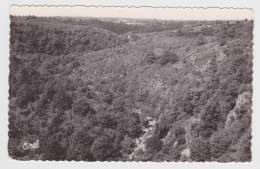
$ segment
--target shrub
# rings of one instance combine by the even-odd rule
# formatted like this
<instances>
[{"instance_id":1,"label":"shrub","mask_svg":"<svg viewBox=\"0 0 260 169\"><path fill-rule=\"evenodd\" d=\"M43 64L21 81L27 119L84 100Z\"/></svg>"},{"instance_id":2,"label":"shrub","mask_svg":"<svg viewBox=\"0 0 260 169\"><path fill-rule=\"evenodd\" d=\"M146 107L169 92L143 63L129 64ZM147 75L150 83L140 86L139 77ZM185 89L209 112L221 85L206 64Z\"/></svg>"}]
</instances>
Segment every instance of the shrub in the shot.
<instances>
[{"instance_id":1,"label":"shrub","mask_svg":"<svg viewBox=\"0 0 260 169\"><path fill-rule=\"evenodd\" d=\"M72 108L75 113L76 114L82 116L86 116L86 115L95 113L95 110L92 109L89 104L87 100L86 99L82 99L72 105Z\"/></svg>"},{"instance_id":2,"label":"shrub","mask_svg":"<svg viewBox=\"0 0 260 169\"><path fill-rule=\"evenodd\" d=\"M19 107L22 108L26 107L29 102L31 102L35 101L38 95L38 91L37 86L30 85L24 84L23 84L17 92L17 98L16 102Z\"/></svg>"},{"instance_id":3,"label":"shrub","mask_svg":"<svg viewBox=\"0 0 260 169\"><path fill-rule=\"evenodd\" d=\"M114 97L113 93L109 91L104 91L102 96L101 96L104 102L109 103L107 104L112 104Z\"/></svg>"},{"instance_id":4,"label":"shrub","mask_svg":"<svg viewBox=\"0 0 260 169\"><path fill-rule=\"evenodd\" d=\"M57 91L54 96L53 99L53 104L54 108L57 108L62 110L66 110L71 109L71 106L73 102L72 97L65 92L66 91L61 90L59 91Z\"/></svg>"},{"instance_id":5,"label":"shrub","mask_svg":"<svg viewBox=\"0 0 260 169\"><path fill-rule=\"evenodd\" d=\"M160 56L159 62L161 66L162 64L162 66L167 64L168 63L174 64L174 63L178 62L178 57L175 53L168 50L167 50L161 58Z\"/></svg>"},{"instance_id":6,"label":"shrub","mask_svg":"<svg viewBox=\"0 0 260 169\"><path fill-rule=\"evenodd\" d=\"M135 145L134 140L127 135L126 134L124 138L122 142L121 140L121 144L123 153L128 154L130 154L132 151Z\"/></svg>"},{"instance_id":7,"label":"shrub","mask_svg":"<svg viewBox=\"0 0 260 169\"><path fill-rule=\"evenodd\" d=\"M157 152L162 148L162 143L159 136L158 135L154 135L150 137L146 140L146 146L148 150L148 151Z\"/></svg>"},{"instance_id":8,"label":"shrub","mask_svg":"<svg viewBox=\"0 0 260 169\"><path fill-rule=\"evenodd\" d=\"M115 133L112 131L106 131L108 132L103 134L105 135L100 136L94 140L94 141L91 147L91 152L96 161L97 160L103 161L115 158L119 156L120 156L121 153L118 151L120 150L118 146L114 144L113 143L114 139L113 138Z\"/></svg>"},{"instance_id":9,"label":"shrub","mask_svg":"<svg viewBox=\"0 0 260 169\"><path fill-rule=\"evenodd\" d=\"M202 34L199 34L197 38L197 43L198 45L202 45L206 44L206 40L203 36Z\"/></svg>"},{"instance_id":10,"label":"shrub","mask_svg":"<svg viewBox=\"0 0 260 169\"><path fill-rule=\"evenodd\" d=\"M145 58L145 62L149 64L153 64L157 62L158 60L159 59L155 56L153 55L149 55Z\"/></svg>"},{"instance_id":11,"label":"shrub","mask_svg":"<svg viewBox=\"0 0 260 169\"><path fill-rule=\"evenodd\" d=\"M179 36L183 36L184 33L183 33L182 29L178 29L177 32L178 37Z\"/></svg>"},{"instance_id":12,"label":"shrub","mask_svg":"<svg viewBox=\"0 0 260 169\"><path fill-rule=\"evenodd\" d=\"M66 156L66 147L64 147L60 144L59 140L58 140L56 135L54 135L49 138L48 138L47 142L48 142L45 146L44 144L44 148L42 148L43 154L42 152L43 156L43 159L46 160L65 160Z\"/></svg>"},{"instance_id":13,"label":"shrub","mask_svg":"<svg viewBox=\"0 0 260 169\"><path fill-rule=\"evenodd\" d=\"M139 116L137 119L135 116L131 115L132 116L126 116L120 119L118 126L118 129L122 131L122 133L125 133L132 138L136 138L140 137L141 133L142 135L142 130L140 121Z\"/></svg>"}]
</instances>

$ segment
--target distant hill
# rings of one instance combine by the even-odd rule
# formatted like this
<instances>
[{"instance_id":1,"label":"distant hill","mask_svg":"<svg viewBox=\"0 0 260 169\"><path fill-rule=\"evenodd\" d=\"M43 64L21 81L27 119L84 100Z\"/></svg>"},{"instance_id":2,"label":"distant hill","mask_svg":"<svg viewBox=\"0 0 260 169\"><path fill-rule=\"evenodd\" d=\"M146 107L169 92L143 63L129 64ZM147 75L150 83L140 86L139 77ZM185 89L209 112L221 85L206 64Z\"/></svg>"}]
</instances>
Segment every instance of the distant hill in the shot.
<instances>
[{"instance_id":1,"label":"distant hill","mask_svg":"<svg viewBox=\"0 0 260 169\"><path fill-rule=\"evenodd\" d=\"M95 26L96 25L73 25L61 23L49 22L35 19L33 20L25 18L21 18L21 20L11 17L12 20L11 25L11 32L12 36L10 42L13 49L12 52L27 53L44 53L52 55L56 55L72 53L94 51L115 46L123 43L128 39L121 37L115 33Z\"/></svg>"},{"instance_id":2,"label":"distant hill","mask_svg":"<svg viewBox=\"0 0 260 169\"><path fill-rule=\"evenodd\" d=\"M12 17L14 21L18 20L22 22L31 22L35 23L38 22L51 24L52 23L56 25L58 24L62 24L84 26L91 26L104 29L119 34L123 34L129 32L137 32L141 33L150 32L156 32L181 28L184 24L195 25L200 23L197 21L191 21L187 22L179 21L167 21L153 20L135 19L113 18L93 18L75 17L71 18L63 17L43 17L27 16L23 17L15 16L16 17Z\"/></svg>"}]
</instances>

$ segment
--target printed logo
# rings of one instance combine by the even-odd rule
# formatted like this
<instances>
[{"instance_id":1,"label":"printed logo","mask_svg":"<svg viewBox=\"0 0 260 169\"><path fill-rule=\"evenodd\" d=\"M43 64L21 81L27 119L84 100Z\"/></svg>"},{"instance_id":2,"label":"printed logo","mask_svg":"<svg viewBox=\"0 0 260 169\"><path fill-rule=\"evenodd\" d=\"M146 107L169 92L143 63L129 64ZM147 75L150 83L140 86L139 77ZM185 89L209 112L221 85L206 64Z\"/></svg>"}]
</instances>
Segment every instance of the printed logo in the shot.
<instances>
[{"instance_id":1,"label":"printed logo","mask_svg":"<svg viewBox=\"0 0 260 169\"><path fill-rule=\"evenodd\" d=\"M25 150L29 150L38 149L40 146L39 140L36 140L36 141L32 143L28 141L25 141L23 145L23 149Z\"/></svg>"}]
</instances>

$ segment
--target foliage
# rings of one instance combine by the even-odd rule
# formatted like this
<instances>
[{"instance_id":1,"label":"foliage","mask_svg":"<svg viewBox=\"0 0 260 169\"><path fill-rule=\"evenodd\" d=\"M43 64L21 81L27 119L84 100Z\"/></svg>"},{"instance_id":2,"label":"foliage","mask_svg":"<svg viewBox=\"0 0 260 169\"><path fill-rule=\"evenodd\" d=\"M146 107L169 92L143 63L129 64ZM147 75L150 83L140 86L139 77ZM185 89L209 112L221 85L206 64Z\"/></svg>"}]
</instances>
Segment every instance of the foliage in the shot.
<instances>
[{"instance_id":1,"label":"foliage","mask_svg":"<svg viewBox=\"0 0 260 169\"><path fill-rule=\"evenodd\" d=\"M135 25L95 19L73 18L15 17L11 16L9 95L9 153L12 158L26 160L31 159L54 160L118 161L122 160L183 161L187 160L200 161L251 161L251 135L252 59L252 33L253 25L252 21L225 22L206 21L202 22L194 21L181 22L173 21L139 21L146 24ZM41 148L34 152L21 150L22 141L29 138L36 138L40 140ZM126 38L128 33L140 38L130 42ZM138 150L138 145L144 148Z\"/></svg>"}]
</instances>

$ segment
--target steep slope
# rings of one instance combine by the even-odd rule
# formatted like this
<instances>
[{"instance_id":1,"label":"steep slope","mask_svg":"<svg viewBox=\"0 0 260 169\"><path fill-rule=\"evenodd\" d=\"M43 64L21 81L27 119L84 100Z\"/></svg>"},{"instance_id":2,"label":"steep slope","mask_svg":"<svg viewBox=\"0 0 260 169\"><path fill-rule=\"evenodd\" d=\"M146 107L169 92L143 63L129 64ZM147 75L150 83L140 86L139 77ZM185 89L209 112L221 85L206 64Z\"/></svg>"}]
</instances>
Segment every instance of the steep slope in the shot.
<instances>
[{"instance_id":1,"label":"steep slope","mask_svg":"<svg viewBox=\"0 0 260 169\"><path fill-rule=\"evenodd\" d=\"M95 84L100 84L102 89L112 89L114 94L118 95L115 86L122 85L126 93L130 94L133 99L130 110L137 109L143 112L143 116L151 116L158 120L153 135L161 145L160 151L151 148L141 156L137 157L136 160L156 160L165 159L165 155L171 154L170 160L193 160L197 161L212 160L224 160L213 152L219 150L218 154L228 152L229 143L224 151L222 143L215 140L217 136L225 126L226 119L230 117L229 113L234 107L237 97L244 91L248 93L247 101L250 102L251 88L251 67L251 41L249 37L243 43L241 40L249 35L239 33L241 26L247 27L241 23L237 23L230 28L235 30L235 35L229 37L225 40L226 44L222 45L218 35L204 36L202 40L200 35L189 36L173 34L170 38L168 33L162 33L146 38L115 48L86 54L82 57L85 63L75 71L75 75L70 76L78 76L91 81ZM248 106L245 113L240 119L247 118L251 113ZM244 132L248 135L247 131L237 131L231 135L243 135ZM191 152L188 158L181 155L186 151ZM167 144L163 144L162 141L167 134ZM244 128L250 128L250 122L246 122ZM237 138L232 144L236 144L241 139ZM183 137L176 135L177 131L182 133ZM249 156L238 160L249 160ZM168 146L174 146L173 150ZM225 28L219 28L216 30L226 29ZM245 47L247 50L240 50ZM174 151L166 153L164 151ZM175 128L179 128L176 132Z\"/></svg>"}]
</instances>

